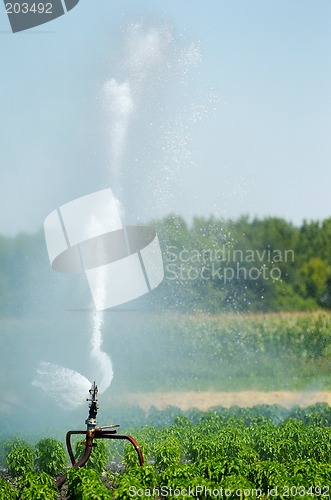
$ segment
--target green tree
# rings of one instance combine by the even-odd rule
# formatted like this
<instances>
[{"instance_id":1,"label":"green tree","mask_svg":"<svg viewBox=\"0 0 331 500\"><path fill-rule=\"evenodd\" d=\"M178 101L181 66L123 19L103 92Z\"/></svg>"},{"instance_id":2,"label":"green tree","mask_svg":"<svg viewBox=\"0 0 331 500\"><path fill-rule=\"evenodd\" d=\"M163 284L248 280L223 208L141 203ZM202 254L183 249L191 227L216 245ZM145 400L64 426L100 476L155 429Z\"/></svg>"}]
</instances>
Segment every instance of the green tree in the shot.
<instances>
[{"instance_id":1,"label":"green tree","mask_svg":"<svg viewBox=\"0 0 331 500\"><path fill-rule=\"evenodd\" d=\"M302 280L300 288L301 294L305 297L315 299L320 304L322 304L327 292L328 286L328 280L330 276L330 265L319 257L313 257L302 265L299 271Z\"/></svg>"}]
</instances>

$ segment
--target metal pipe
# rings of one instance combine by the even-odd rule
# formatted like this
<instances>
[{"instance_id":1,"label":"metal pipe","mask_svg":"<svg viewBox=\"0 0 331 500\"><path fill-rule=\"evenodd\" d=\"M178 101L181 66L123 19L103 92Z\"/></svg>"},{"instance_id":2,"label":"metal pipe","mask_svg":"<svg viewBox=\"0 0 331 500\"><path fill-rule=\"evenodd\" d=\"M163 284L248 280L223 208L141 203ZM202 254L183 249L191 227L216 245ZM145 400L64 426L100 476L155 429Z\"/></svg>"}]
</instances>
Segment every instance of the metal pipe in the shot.
<instances>
[{"instance_id":1,"label":"metal pipe","mask_svg":"<svg viewBox=\"0 0 331 500\"><path fill-rule=\"evenodd\" d=\"M66 444L68 452L72 465L74 466L76 462L72 449L71 442L71 435L75 434L75 435L79 434L86 435L86 431L68 431L66 435Z\"/></svg>"},{"instance_id":2,"label":"metal pipe","mask_svg":"<svg viewBox=\"0 0 331 500\"><path fill-rule=\"evenodd\" d=\"M68 431L66 435L66 444L71 463L73 468L78 468L84 466L91 454L92 449L94 445L93 440L96 439L117 439L128 440L134 447L138 456L139 463L142 467L144 463L143 455L139 446L135 439L129 435L117 434L116 428L120 426L116 424L96 428L96 419L98 407L97 402L97 397L98 389L94 381L90 390L90 394L89 415L86 421L87 429L86 431L74 430ZM85 444L85 449L81 458L77 462L72 449L71 440L71 435L86 435ZM61 488L67 478L65 473L56 480L56 487Z\"/></svg>"},{"instance_id":3,"label":"metal pipe","mask_svg":"<svg viewBox=\"0 0 331 500\"><path fill-rule=\"evenodd\" d=\"M96 438L107 439L117 439L128 440L134 447L137 453L140 466L144 465L144 460L141 449L137 442L132 436L128 435L124 435L112 433L110 434L109 432L99 431L99 429L95 429L95 436Z\"/></svg>"},{"instance_id":4,"label":"metal pipe","mask_svg":"<svg viewBox=\"0 0 331 500\"><path fill-rule=\"evenodd\" d=\"M69 456L72 464L72 468L78 468L83 466L88 460L90 456L93 447L94 431L69 431L66 436L66 442ZM85 449L83 454L79 461L76 462L72 449L70 438L72 434L85 434L86 436ZM66 472L56 480L56 484L57 488L61 488L66 480Z\"/></svg>"},{"instance_id":5,"label":"metal pipe","mask_svg":"<svg viewBox=\"0 0 331 500\"><path fill-rule=\"evenodd\" d=\"M80 459L80 460L75 463L74 467L77 468L82 467L86 463L90 456L93 447L94 431L87 431L86 434L85 450L83 455Z\"/></svg>"}]
</instances>

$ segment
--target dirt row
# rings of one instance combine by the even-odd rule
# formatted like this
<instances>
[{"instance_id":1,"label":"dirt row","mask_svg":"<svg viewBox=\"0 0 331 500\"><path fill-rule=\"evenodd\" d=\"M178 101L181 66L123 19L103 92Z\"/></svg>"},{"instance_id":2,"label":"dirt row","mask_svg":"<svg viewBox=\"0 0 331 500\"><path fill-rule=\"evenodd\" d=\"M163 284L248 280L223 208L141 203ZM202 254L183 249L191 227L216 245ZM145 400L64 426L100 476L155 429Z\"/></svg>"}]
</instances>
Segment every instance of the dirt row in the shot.
<instances>
[{"instance_id":1,"label":"dirt row","mask_svg":"<svg viewBox=\"0 0 331 500\"><path fill-rule=\"evenodd\" d=\"M230 406L249 407L262 404L278 404L284 407L289 408L296 406L306 407L314 404L318 402L325 402L331 405L331 391L275 391L267 392L248 390L249 391L231 392L215 392L211 391L199 392L190 392L140 393L128 394L122 402L123 403L136 405L147 411L153 406L159 409L163 409L169 406L175 406L183 410L195 408L205 411L215 406L232 407Z\"/></svg>"}]
</instances>

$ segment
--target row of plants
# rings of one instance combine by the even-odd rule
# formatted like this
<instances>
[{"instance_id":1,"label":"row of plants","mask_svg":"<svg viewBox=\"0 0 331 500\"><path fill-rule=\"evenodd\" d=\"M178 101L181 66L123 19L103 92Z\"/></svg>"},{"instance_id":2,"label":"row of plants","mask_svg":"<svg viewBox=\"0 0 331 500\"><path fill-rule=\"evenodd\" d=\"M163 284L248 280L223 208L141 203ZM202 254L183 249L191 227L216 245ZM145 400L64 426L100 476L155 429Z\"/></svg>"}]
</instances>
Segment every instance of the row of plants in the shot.
<instances>
[{"instance_id":1,"label":"row of plants","mask_svg":"<svg viewBox=\"0 0 331 500\"><path fill-rule=\"evenodd\" d=\"M259 314L243 315L224 314L220 315L170 315L164 316L157 333L166 335L166 332L170 332L171 336L170 342L178 343L178 338L189 343L200 350L202 341L206 356L211 355L219 359L226 358L233 358L236 354L242 358L248 357L249 353L260 354L276 351L280 355L289 354L292 358L308 360L315 360L331 354L331 313L319 311L312 313L288 313L263 315Z\"/></svg>"},{"instance_id":2,"label":"row of plants","mask_svg":"<svg viewBox=\"0 0 331 500\"><path fill-rule=\"evenodd\" d=\"M34 446L30 443L19 438L4 441L2 448L2 456L7 467L8 475L0 478L0 498L7 500L15 499L24 500L48 500L57 499L59 494L54 477L67 473L68 498L76 499L81 497L90 500L103 498L106 493L109 499L109 490L99 482L100 475L106 467L109 456L106 443L100 441L93 451L92 455L85 469L68 469L68 457L61 442L53 438L44 438L38 441ZM77 441L75 445L75 457L81 457L84 448L81 442Z\"/></svg>"},{"instance_id":3,"label":"row of plants","mask_svg":"<svg viewBox=\"0 0 331 500\"><path fill-rule=\"evenodd\" d=\"M172 391L175 386L178 391L214 390L218 391L267 390L302 390L308 388L326 390L331 388L330 370L331 364L331 313L326 311L316 311L312 313L250 314L243 315L227 314L214 315L200 314L146 314L133 311L123 314L105 314L103 329L104 350L111 354L115 373L111 390L103 395L103 409L109 408L108 421L118 420L123 426L131 425L132 414L128 420L126 410L118 417L117 407L128 393L138 393ZM43 435L48 435L50 429L61 427L61 435L69 428L74 428L79 412L66 414L65 418L58 418L55 411L50 412L37 390L32 391L37 403L31 405L31 382L36 376L35 370L40 360L37 350L30 354L34 357L31 363L26 362L26 353L31 342L46 347L48 343L52 345L54 359L63 359L61 350L64 342L68 353L77 351L74 332L81 332L82 361L77 366L79 372L83 370L87 352L89 329L85 314L67 314L66 318L47 321L2 320L0 324L1 335L0 372L4 380L11 379L10 389L4 388L3 400L11 401L12 395L25 406L30 428L39 433L44 422ZM23 422L19 407L9 403L10 419L7 412L0 412L0 429L9 432L11 427L22 428ZM17 363L9 362L15 357Z\"/></svg>"},{"instance_id":4,"label":"row of plants","mask_svg":"<svg viewBox=\"0 0 331 500\"><path fill-rule=\"evenodd\" d=\"M257 498L273 498L285 500L291 498L331 498L331 408L325 404L319 404L305 409L297 408L291 411L275 406L267 406L243 409L237 408L228 409L218 408L208 412L191 411L178 413L169 425L159 427L148 425L126 431L135 435L142 449L145 459L145 466L139 467L136 452L132 446L119 441L97 441L97 446L93 448L90 461L83 469L67 469L66 498L70 500L90 500L144 498L210 499L215 497L236 499ZM41 439L34 447L18 439L7 441L3 446L11 481L1 478L0 483L0 497L6 499L38 500L59 498L52 478L67 468L67 459L61 443L51 438ZM76 456L81 456L82 445L78 440L75 447Z\"/></svg>"},{"instance_id":5,"label":"row of plants","mask_svg":"<svg viewBox=\"0 0 331 500\"><path fill-rule=\"evenodd\" d=\"M0 478L0 497L5 500L56 500L58 497L58 492L52 477L46 473L39 473L30 471L19 477L17 481L13 483L4 478Z\"/></svg>"},{"instance_id":6,"label":"row of plants","mask_svg":"<svg viewBox=\"0 0 331 500\"><path fill-rule=\"evenodd\" d=\"M126 445L123 454L123 458L126 468L124 472L114 475L109 478L114 497L118 499L128 499L133 497L148 498L162 498L167 497L185 499L190 498L209 499L217 497L224 498L283 498L330 498L331 474L330 454L331 450L331 428L326 424L325 413L326 407L321 406L308 409L305 414L298 412L299 420L288 418L277 424L259 412L248 414L243 411L241 416L220 409L204 414L195 425L186 415L179 415L171 426L160 428L145 426L137 430L135 435L142 446L147 462L144 467L138 467L135 451ZM302 417L311 423L303 423ZM317 415L320 407L321 415Z\"/></svg>"},{"instance_id":7,"label":"row of plants","mask_svg":"<svg viewBox=\"0 0 331 500\"><path fill-rule=\"evenodd\" d=\"M67 458L62 443L52 438L44 438L37 442L35 446L20 438L16 438L4 441L2 446L1 461L2 466L7 465L8 477L6 478L0 477L0 497L7 500L33 500L56 499L58 495L54 480L52 476L57 474L63 472L67 464Z\"/></svg>"},{"instance_id":8,"label":"row of plants","mask_svg":"<svg viewBox=\"0 0 331 500\"><path fill-rule=\"evenodd\" d=\"M170 390L176 385L177 390L235 390L256 389L260 390L303 389L314 384L318 388L330 388L331 342L331 314L323 310L310 313L254 314L243 315L229 314L214 315L200 314L169 314L126 318L126 330L121 323L121 317L106 318L104 327L106 340L108 334L114 340L111 345L118 384L123 380L133 392L140 392ZM125 345L125 354L132 360L128 366L123 355L123 345ZM137 356L135 348L138 341L143 356Z\"/></svg>"},{"instance_id":9,"label":"row of plants","mask_svg":"<svg viewBox=\"0 0 331 500\"><path fill-rule=\"evenodd\" d=\"M61 442L53 438L41 438L34 446L30 443L20 438L15 438L3 441L1 457L2 466L6 465L9 473L12 477L19 477L29 472L37 471L38 472L44 472L52 476L59 475L63 473L67 465L67 455Z\"/></svg>"}]
</instances>

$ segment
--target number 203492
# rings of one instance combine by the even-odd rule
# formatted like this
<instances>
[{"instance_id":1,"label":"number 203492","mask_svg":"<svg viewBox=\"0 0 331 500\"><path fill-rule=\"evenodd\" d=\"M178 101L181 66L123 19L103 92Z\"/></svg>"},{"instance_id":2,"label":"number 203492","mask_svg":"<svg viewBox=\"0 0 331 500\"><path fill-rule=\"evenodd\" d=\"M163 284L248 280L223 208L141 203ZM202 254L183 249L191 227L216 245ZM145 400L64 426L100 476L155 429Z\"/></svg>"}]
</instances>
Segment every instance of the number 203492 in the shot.
<instances>
[{"instance_id":1,"label":"number 203492","mask_svg":"<svg viewBox=\"0 0 331 500\"><path fill-rule=\"evenodd\" d=\"M52 3L41 3L43 2L29 4L25 2L23 3L13 3L7 2L6 7L7 14L26 14L30 13L37 14L52 14Z\"/></svg>"}]
</instances>

